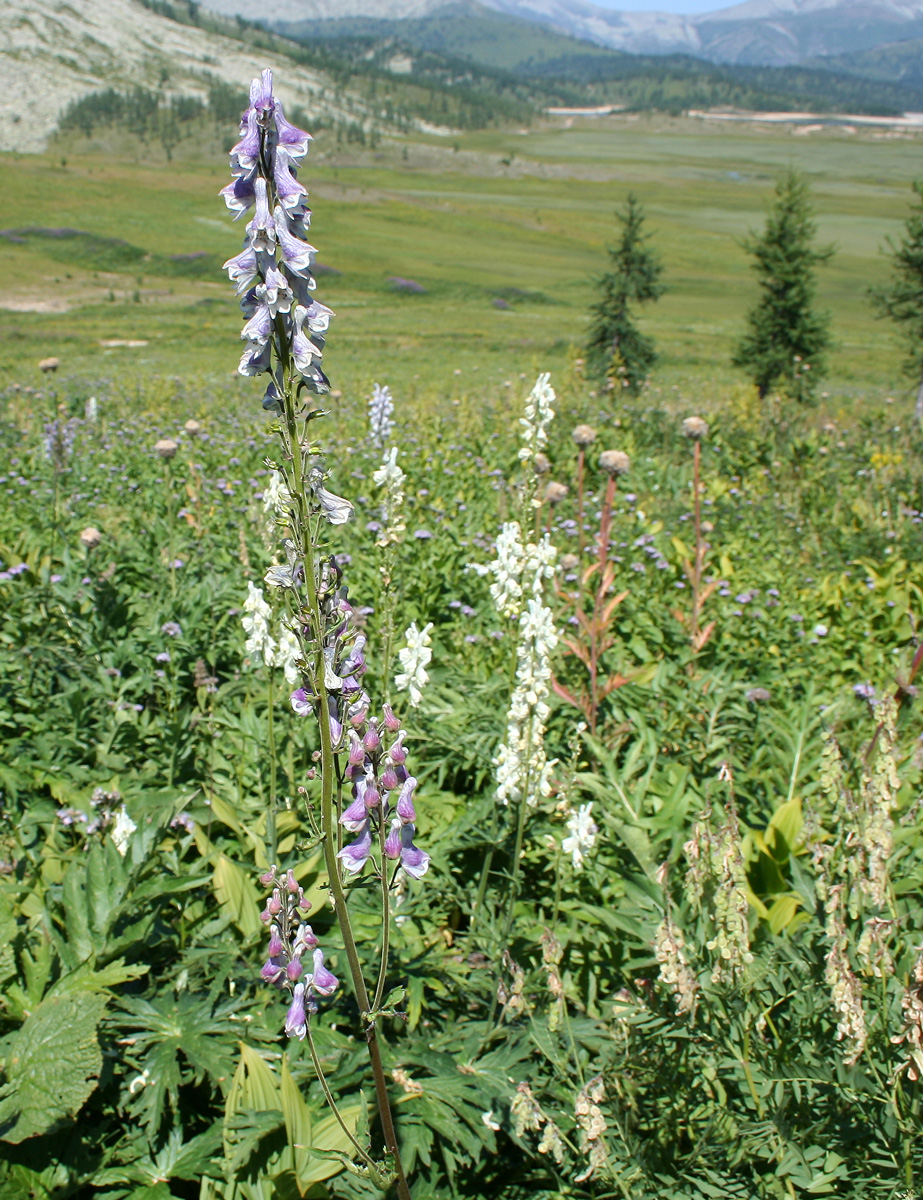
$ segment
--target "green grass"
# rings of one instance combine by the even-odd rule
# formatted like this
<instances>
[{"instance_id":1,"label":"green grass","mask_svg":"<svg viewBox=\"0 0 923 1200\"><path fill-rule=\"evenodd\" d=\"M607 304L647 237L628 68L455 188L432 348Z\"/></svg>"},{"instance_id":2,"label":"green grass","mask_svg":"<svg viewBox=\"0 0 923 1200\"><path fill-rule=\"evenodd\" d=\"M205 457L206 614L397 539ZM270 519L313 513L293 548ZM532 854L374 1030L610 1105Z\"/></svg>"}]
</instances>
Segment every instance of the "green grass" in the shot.
<instances>
[{"instance_id":1,"label":"green grass","mask_svg":"<svg viewBox=\"0 0 923 1200\"><path fill-rule=\"evenodd\" d=\"M443 140L386 144L378 154L337 155L330 135L320 134L306 176L315 213L312 236L321 260L343 274L319 279L319 293L338 313L328 345L327 369L336 387L362 390L375 378L401 389L441 389L458 369L465 390L496 384L514 372L562 366L569 347L582 343L594 274L602 269L614 208L632 188L643 202L670 290L644 320L664 356L653 386L725 391L744 381L727 363L755 292L741 238L761 223L778 172L792 165L805 172L812 186L822 241L837 243L837 256L820 274L820 302L832 312L836 346L827 387L835 401L902 388L896 338L870 314L865 291L888 275L882 245L901 230L911 181L921 171L920 142L827 132L804 137L773 128L708 126L690 119L614 117L530 132L485 131L458 138L457 152ZM64 168L59 154L5 159L0 228L66 226L130 244L130 252L84 239L61 241L31 236L21 245L0 238L5 306L59 311L0 311L0 379L26 383L40 357L56 354L64 372L96 381L131 372L201 378L230 375L235 366L240 319L226 281L169 263L170 256L205 253L218 263L238 250L244 229L230 222L216 194L228 176L221 156L196 157L193 148L171 165L141 148L136 158L70 151ZM394 295L388 276L413 277L428 289L423 296ZM511 312L491 305L512 288L536 295L513 298ZM101 340L147 341L144 347L102 347ZM85 252L95 244L103 249L98 264Z\"/></svg>"}]
</instances>

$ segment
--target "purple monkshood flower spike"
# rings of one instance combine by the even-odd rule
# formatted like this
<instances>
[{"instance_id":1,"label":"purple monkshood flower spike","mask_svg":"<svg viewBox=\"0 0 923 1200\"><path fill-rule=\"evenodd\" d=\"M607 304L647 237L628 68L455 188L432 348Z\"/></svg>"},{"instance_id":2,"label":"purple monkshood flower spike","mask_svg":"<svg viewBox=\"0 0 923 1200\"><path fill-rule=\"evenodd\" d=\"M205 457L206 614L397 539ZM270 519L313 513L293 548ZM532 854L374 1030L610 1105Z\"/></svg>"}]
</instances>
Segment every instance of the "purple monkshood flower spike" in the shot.
<instances>
[{"instance_id":1,"label":"purple monkshood flower spike","mask_svg":"<svg viewBox=\"0 0 923 1200\"><path fill-rule=\"evenodd\" d=\"M429 866L430 858L427 853L415 847L412 841L415 829L413 824L404 824L401 829L401 864L406 873L419 880L427 871Z\"/></svg>"},{"instance_id":2,"label":"purple monkshood flower spike","mask_svg":"<svg viewBox=\"0 0 923 1200\"><path fill-rule=\"evenodd\" d=\"M341 859L347 871L352 874L360 871L371 854L372 839L369 819L363 825L359 838L343 847L339 852L337 857Z\"/></svg>"}]
</instances>

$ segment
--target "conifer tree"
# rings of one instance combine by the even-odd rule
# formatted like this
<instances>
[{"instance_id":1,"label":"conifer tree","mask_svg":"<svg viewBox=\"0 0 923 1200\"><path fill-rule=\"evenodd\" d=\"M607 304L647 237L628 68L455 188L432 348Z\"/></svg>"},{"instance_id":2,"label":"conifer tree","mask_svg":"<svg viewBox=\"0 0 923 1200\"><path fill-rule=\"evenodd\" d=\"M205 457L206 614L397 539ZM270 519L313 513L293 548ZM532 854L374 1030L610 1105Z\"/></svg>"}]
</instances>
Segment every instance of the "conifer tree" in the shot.
<instances>
[{"instance_id":1,"label":"conifer tree","mask_svg":"<svg viewBox=\"0 0 923 1200\"><path fill-rule=\"evenodd\" d=\"M825 352L830 343L829 314L816 312L814 268L832 257L833 247L815 248L816 227L807 184L795 171L790 171L778 180L775 200L761 235L751 235L743 245L753 257L761 295L747 318L747 331L735 350L732 362L747 372L763 398L773 387L799 399L808 399L825 369Z\"/></svg>"},{"instance_id":2,"label":"conifer tree","mask_svg":"<svg viewBox=\"0 0 923 1200\"><path fill-rule=\"evenodd\" d=\"M923 179L911 184L917 199L906 222L906 234L897 246L888 240L892 258L893 279L888 287L872 290L872 299L881 316L889 317L897 324L906 338L908 354L905 366L907 371L918 383L915 413L917 420L923 424Z\"/></svg>"},{"instance_id":3,"label":"conifer tree","mask_svg":"<svg viewBox=\"0 0 923 1200\"><path fill-rule=\"evenodd\" d=\"M659 278L663 268L655 254L645 246L649 236L643 232L644 217L643 208L633 194L629 194L624 209L615 213L622 230L618 244L609 248L610 270L598 280L599 298L591 310L592 324L587 350L591 373L637 393L647 378L658 357L652 339L637 329L631 306L656 301L665 289Z\"/></svg>"}]
</instances>

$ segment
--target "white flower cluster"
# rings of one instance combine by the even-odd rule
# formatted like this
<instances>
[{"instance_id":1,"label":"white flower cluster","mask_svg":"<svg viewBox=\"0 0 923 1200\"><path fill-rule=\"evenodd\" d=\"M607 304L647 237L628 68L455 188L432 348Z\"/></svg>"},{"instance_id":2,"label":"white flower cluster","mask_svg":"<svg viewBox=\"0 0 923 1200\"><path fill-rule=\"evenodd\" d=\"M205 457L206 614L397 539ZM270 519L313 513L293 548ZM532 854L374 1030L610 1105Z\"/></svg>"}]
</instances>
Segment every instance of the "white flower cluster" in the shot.
<instances>
[{"instance_id":1,"label":"white flower cluster","mask_svg":"<svg viewBox=\"0 0 923 1200\"><path fill-rule=\"evenodd\" d=\"M571 854L574 870L580 870L588 854L595 844L598 831L598 827L591 817L593 801L579 806L578 810L570 814L566 825L570 835L562 840L562 850L567 854Z\"/></svg>"},{"instance_id":2,"label":"white flower cluster","mask_svg":"<svg viewBox=\"0 0 923 1200\"><path fill-rule=\"evenodd\" d=\"M398 447L392 447L385 456L381 466L373 474L373 481L377 487L384 489L381 517L381 528L375 544L382 548L401 542L406 527L402 520L401 511L404 497L403 490L405 474L397 464Z\"/></svg>"},{"instance_id":3,"label":"white flower cluster","mask_svg":"<svg viewBox=\"0 0 923 1200\"><path fill-rule=\"evenodd\" d=\"M517 800L533 805L550 794L552 764L547 761L544 748L544 727L550 710L546 702L550 690L551 670L550 659L558 639L551 610L535 597L529 599L520 617L516 680L508 714L506 737L494 762L497 769L497 800L504 805Z\"/></svg>"},{"instance_id":4,"label":"white flower cluster","mask_svg":"<svg viewBox=\"0 0 923 1200\"><path fill-rule=\"evenodd\" d=\"M422 699L422 691L429 679L426 669L432 659L430 632L434 626L431 621L420 631L415 622L410 625L405 634L406 645L397 654L403 670L396 678L395 683L398 691L408 691L411 707L418 707Z\"/></svg>"},{"instance_id":5,"label":"white flower cluster","mask_svg":"<svg viewBox=\"0 0 923 1200\"><path fill-rule=\"evenodd\" d=\"M300 651L298 639L290 628L283 626L277 642L272 636L270 628L272 609L265 599L261 589L248 580L248 593L241 622L247 637L244 649L255 665L277 666L282 668L287 682L293 684L300 682L301 674L296 664Z\"/></svg>"},{"instance_id":6,"label":"white flower cluster","mask_svg":"<svg viewBox=\"0 0 923 1200\"><path fill-rule=\"evenodd\" d=\"M521 419L523 445L519 452L519 459L523 462L531 462L547 443L547 427L555 415L552 406L556 398L554 390L550 385L550 373L544 372L539 375L525 406L524 415Z\"/></svg>"},{"instance_id":7,"label":"white flower cluster","mask_svg":"<svg viewBox=\"0 0 923 1200\"><path fill-rule=\"evenodd\" d=\"M375 383L368 408L371 437L375 445L382 448L387 444L391 437L394 427L393 417L394 403L388 386Z\"/></svg>"},{"instance_id":8,"label":"white flower cluster","mask_svg":"<svg viewBox=\"0 0 923 1200\"><path fill-rule=\"evenodd\" d=\"M538 600L543 596L543 580L553 578L556 551L546 533L537 543L523 543L520 522L512 521L503 524L495 543L495 559L487 565L469 564L469 569L483 576L492 575L490 594L499 615L517 620L522 612L524 599L531 595Z\"/></svg>"}]
</instances>

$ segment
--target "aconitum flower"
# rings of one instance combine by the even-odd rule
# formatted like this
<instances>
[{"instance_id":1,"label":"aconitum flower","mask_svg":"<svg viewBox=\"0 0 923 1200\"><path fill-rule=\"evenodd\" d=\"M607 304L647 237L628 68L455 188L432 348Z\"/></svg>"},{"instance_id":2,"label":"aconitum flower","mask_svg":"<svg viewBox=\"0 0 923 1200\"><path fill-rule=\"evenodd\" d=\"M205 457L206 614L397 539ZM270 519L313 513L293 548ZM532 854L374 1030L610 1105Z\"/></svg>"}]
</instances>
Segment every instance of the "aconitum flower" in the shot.
<instances>
[{"instance_id":1,"label":"aconitum flower","mask_svg":"<svg viewBox=\"0 0 923 1200\"><path fill-rule=\"evenodd\" d=\"M562 839L562 851L571 855L574 869L580 870L588 854L595 844L599 828L591 818L593 803L591 802L580 806L578 810L570 815L567 822L569 837Z\"/></svg>"},{"instance_id":2,"label":"aconitum flower","mask_svg":"<svg viewBox=\"0 0 923 1200\"><path fill-rule=\"evenodd\" d=\"M292 373L300 376L300 385L320 394L329 391L329 384L321 368L324 334L333 312L313 298L315 282L311 269L316 251L303 237L309 227L311 215L305 204L306 192L296 173L308 149L310 135L287 122L280 101L274 97L270 70L251 83L249 106L242 116L239 141L231 151L232 182L220 192L236 218L250 211L243 250L224 264L230 280L236 284L246 322L241 335L248 344L238 368L241 375L271 374L263 405L281 412L283 386Z\"/></svg>"},{"instance_id":3,"label":"aconitum flower","mask_svg":"<svg viewBox=\"0 0 923 1200\"><path fill-rule=\"evenodd\" d=\"M421 631L414 622L408 628L405 634L406 645L399 651L398 656L403 671L396 676L395 685L399 691L408 691L411 707L418 707L422 699L422 691L429 679L426 669L432 658L430 631L434 628L431 621Z\"/></svg>"},{"instance_id":4,"label":"aconitum flower","mask_svg":"<svg viewBox=\"0 0 923 1200\"><path fill-rule=\"evenodd\" d=\"M379 448L383 448L391 438L394 427L393 417L394 407L393 399L388 385L381 386L375 382L369 405L369 416L370 432L373 443Z\"/></svg>"}]
</instances>

